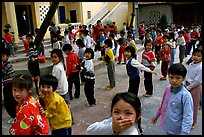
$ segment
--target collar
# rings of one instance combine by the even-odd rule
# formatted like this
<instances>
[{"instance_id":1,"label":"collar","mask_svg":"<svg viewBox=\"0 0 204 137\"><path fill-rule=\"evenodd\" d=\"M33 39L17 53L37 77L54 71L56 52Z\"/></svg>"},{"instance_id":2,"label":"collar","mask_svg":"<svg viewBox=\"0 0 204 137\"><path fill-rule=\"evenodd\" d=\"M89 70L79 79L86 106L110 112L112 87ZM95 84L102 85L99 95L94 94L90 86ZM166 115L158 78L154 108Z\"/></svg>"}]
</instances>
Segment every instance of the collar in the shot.
<instances>
[{"instance_id":1,"label":"collar","mask_svg":"<svg viewBox=\"0 0 204 137\"><path fill-rule=\"evenodd\" d=\"M170 91L175 94L176 94L184 87L183 83L182 85L174 90L172 87L171 85Z\"/></svg>"}]
</instances>

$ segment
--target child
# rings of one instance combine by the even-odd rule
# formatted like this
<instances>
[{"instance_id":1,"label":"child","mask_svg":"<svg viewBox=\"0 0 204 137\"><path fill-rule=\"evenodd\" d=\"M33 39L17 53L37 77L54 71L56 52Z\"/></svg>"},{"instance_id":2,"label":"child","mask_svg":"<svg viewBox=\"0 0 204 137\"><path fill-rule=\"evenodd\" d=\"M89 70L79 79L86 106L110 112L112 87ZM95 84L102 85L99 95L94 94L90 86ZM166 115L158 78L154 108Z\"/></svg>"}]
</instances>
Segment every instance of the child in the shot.
<instances>
[{"instance_id":1,"label":"child","mask_svg":"<svg viewBox=\"0 0 204 137\"><path fill-rule=\"evenodd\" d=\"M187 71L184 65L180 63L178 63L170 66L168 70L168 75L169 81L171 86L167 86L164 92L161 104L156 113L156 116L152 118L152 123L155 124L157 123L157 119L161 116L160 127L165 131L167 135L180 135L178 134L184 135L188 135L190 132L193 121L193 101L190 92L186 90L186 89L182 83L184 81Z\"/></svg>"},{"instance_id":2,"label":"child","mask_svg":"<svg viewBox=\"0 0 204 137\"><path fill-rule=\"evenodd\" d=\"M153 71L155 69L156 65L156 59L153 51L152 50L152 41L150 40L148 41L146 41L145 44L146 44L145 46L145 50L142 54L142 64L146 67L150 68ZM146 92L143 96L148 97L152 96L153 94L153 88L152 77L152 73L146 72L144 72L144 84Z\"/></svg>"},{"instance_id":3,"label":"child","mask_svg":"<svg viewBox=\"0 0 204 137\"><path fill-rule=\"evenodd\" d=\"M34 47L33 36L31 34L27 34L26 37L26 39L29 44L29 58L28 65L28 69L32 76L33 81L34 81L37 94L39 97L38 82L38 77L40 77L40 71L38 59L38 52L35 46Z\"/></svg>"},{"instance_id":4,"label":"child","mask_svg":"<svg viewBox=\"0 0 204 137\"><path fill-rule=\"evenodd\" d=\"M169 37L170 37L169 41L171 44L171 48L172 50L170 54L171 58L170 63L170 67L173 63L174 65L174 59L175 61L174 57L176 53L176 40L174 38L174 32L169 32Z\"/></svg>"},{"instance_id":5,"label":"child","mask_svg":"<svg viewBox=\"0 0 204 137\"><path fill-rule=\"evenodd\" d=\"M160 62L160 59L158 54L159 50L160 52L161 46L163 43L163 39L161 33L161 31L159 30L156 31L157 35L156 38L154 42L155 51L155 55L157 60L157 64L161 63Z\"/></svg>"},{"instance_id":6,"label":"child","mask_svg":"<svg viewBox=\"0 0 204 137\"><path fill-rule=\"evenodd\" d=\"M105 56L101 58L98 59L103 60L103 63L107 65L107 69L109 81L110 85L105 87L105 90L112 90L115 86L116 85L115 80L115 66L113 60L114 62L114 56L112 48L112 41L110 39L106 39L104 42L105 46L104 46L106 51L105 54Z\"/></svg>"},{"instance_id":7,"label":"child","mask_svg":"<svg viewBox=\"0 0 204 137\"><path fill-rule=\"evenodd\" d=\"M64 64L63 55L62 51L59 49L53 49L51 52L51 60L53 64L52 75L56 77L58 81L58 86L56 90L56 94L57 93L62 96L65 100L65 101L68 105L69 101L68 92L68 82L66 77L66 73Z\"/></svg>"},{"instance_id":8,"label":"child","mask_svg":"<svg viewBox=\"0 0 204 137\"><path fill-rule=\"evenodd\" d=\"M61 49L61 46L59 40L59 35L58 34L54 34L52 38L53 38L53 49Z\"/></svg>"},{"instance_id":9,"label":"child","mask_svg":"<svg viewBox=\"0 0 204 137\"><path fill-rule=\"evenodd\" d=\"M78 55L80 63L82 63L82 62L84 59L84 52L86 48L85 47L84 43L82 39L77 39L76 44L79 48L78 53Z\"/></svg>"},{"instance_id":10,"label":"child","mask_svg":"<svg viewBox=\"0 0 204 137\"><path fill-rule=\"evenodd\" d=\"M12 80L13 80L15 76L15 72L13 66L9 60L10 53L9 49L6 49L6 48L2 50L2 75L3 89L4 103L3 103L5 108L7 112L10 115L11 119L7 122L10 124L11 124L16 116L16 113L15 108L17 104L17 103L14 98L12 94Z\"/></svg>"},{"instance_id":11,"label":"child","mask_svg":"<svg viewBox=\"0 0 204 137\"><path fill-rule=\"evenodd\" d=\"M100 29L99 32L100 35L99 40L100 45L101 57L105 55L105 49L104 44L105 38L104 33L104 29Z\"/></svg>"},{"instance_id":12,"label":"child","mask_svg":"<svg viewBox=\"0 0 204 137\"><path fill-rule=\"evenodd\" d=\"M122 64L126 64L126 58L124 52L124 51L126 47L125 43L123 42L126 41L122 38L120 38L118 39L118 43L120 46L119 50L118 63L116 64L121 64L122 59L122 56L124 61Z\"/></svg>"},{"instance_id":13,"label":"child","mask_svg":"<svg viewBox=\"0 0 204 137\"><path fill-rule=\"evenodd\" d=\"M49 131L49 125L44 113L43 109L39 102L35 98L31 96L32 88L33 84L31 76L27 75L24 75L20 74L13 79L13 96L18 103L17 107L16 108L16 117L13 124L12 125L9 130L10 135L48 135Z\"/></svg>"},{"instance_id":14,"label":"child","mask_svg":"<svg viewBox=\"0 0 204 137\"><path fill-rule=\"evenodd\" d=\"M96 122L92 124L89 126L88 127L86 131L86 134L91 135L138 135L138 132L136 126L136 122L138 122L138 128L140 129L140 133L143 134L142 132L141 123L141 103L139 98L133 94L129 92L125 92L121 93L118 93L113 97L111 107L111 115L113 116L100 122Z\"/></svg>"},{"instance_id":15,"label":"child","mask_svg":"<svg viewBox=\"0 0 204 137\"><path fill-rule=\"evenodd\" d=\"M75 91L74 98L79 98L80 96L80 87L79 70L77 68L78 65L80 65L79 59L77 55L76 54L72 52L72 46L70 44L66 44L63 46L63 50L66 55L67 55L66 60L66 74L68 81L68 87L69 97L71 101L73 99L72 92L72 88L74 82L75 87Z\"/></svg>"},{"instance_id":16,"label":"child","mask_svg":"<svg viewBox=\"0 0 204 137\"><path fill-rule=\"evenodd\" d=\"M66 44L70 44L70 41L68 33L69 33L66 29L64 32L64 36L63 43Z\"/></svg>"},{"instance_id":17,"label":"child","mask_svg":"<svg viewBox=\"0 0 204 137\"><path fill-rule=\"evenodd\" d=\"M13 55L11 56L16 57L14 50L14 41L13 43L12 37L9 33L9 29L4 29L4 34L5 32L4 37L5 41L6 40L8 44L7 47L9 50L10 51L10 55Z\"/></svg>"},{"instance_id":18,"label":"child","mask_svg":"<svg viewBox=\"0 0 204 137\"><path fill-rule=\"evenodd\" d=\"M185 86L187 90L191 93L193 100L194 113L193 114L193 123L192 128L195 128L195 126L197 122L197 118L199 105L200 99L200 95L202 91L202 50L198 48L197 48L193 51L192 55L193 63L189 64L187 74L185 81Z\"/></svg>"},{"instance_id":19,"label":"child","mask_svg":"<svg viewBox=\"0 0 204 137\"><path fill-rule=\"evenodd\" d=\"M186 43L183 34L184 36L184 31L179 31L178 35L179 33L179 35L176 41L177 46L179 46L179 57L180 63L182 63L185 55L185 50L186 46L185 48Z\"/></svg>"},{"instance_id":20,"label":"child","mask_svg":"<svg viewBox=\"0 0 204 137\"><path fill-rule=\"evenodd\" d=\"M25 39L26 36L21 36L23 37L19 37L20 41L21 39L24 45L26 56L28 56L29 44L26 40L26 37Z\"/></svg>"},{"instance_id":21,"label":"child","mask_svg":"<svg viewBox=\"0 0 204 137\"><path fill-rule=\"evenodd\" d=\"M138 95L138 93L140 81L140 77L139 74L140 76L139 70L141 70L155 74L157 73L153 71L150 68L146 67L137 61L135 57L135 49L133 47L127 46L124 53L127 59L127 62L126 67L127 73L129 77L129 87L128 92L130 92L136 95L137 97Z\"/></svg>"},{"instance_id":22,"label":"child","mask_svg":"<svg viewBox=\"0 0 204 137\"><path fill-rule=\"evenodd\" d=\"M164 76L159 79L161 80L167 80L166 76L167 77L168 66L171 59L170 52L171 54L171 47L172 47L170 42L169 41L170 38L169 35L164 35L163 38L163 42L165 43L163 43L161 48L159 52L158 50L158 54L161 61L162 61L161 66L161 72L162 74Z\"/></svg>"},{"instance_id":23,"label":"child","mask_svg":"<svg viewBox=\"0 0 204 137\"><path fill-rule=\"evenodd\" d=\"M136 44L133 38L133 35L131 34L130 33L127 37L127 46L132 46L135 50L135 54L137 59L137 49Z\"/></svg>"},{"instance_id":24,"label":"child","mask_svg":"<svg viewBox=\"0 0 204 137\"><path fill-rule=\"evenodd\" d=\"M112 49L115 57L117 54L117 46L118 48L117 41L115 39L115 34L110 34L109 37L109 39L111 39L113 47L112 45Z\"/></svg>"},{"instance_id":25,"label":"child","mask_svg":"<svg viewBox=\"0 0 204 137\"><path fill-rule=\"evenodd\" d=\"M95 78L94 69L93 60L92 60L94 57L94 52L91 48L87 48L84 53L86 59L85 60L83 64L84 64L83 68L82 72L83 70L84 78L85 78L84 83L85 81L84 89L85 95L87 99L88 103L88 106L91 107L95 105L96 105L96 99L94 97L94 90Z\"/></svg>"},{"instance_id":26,"label":"child","mask_svg":"<svg viewBox=\"0 0 204 137\"><path fill-rule=\"evenodd\" d=\"M51 131L52 131L51 134L54 135L71 135L72 131L71 130L72 120L72 116L69 108L64 99L60 95L55 92L58 86L58 82L57 78L49 74L45 75L40 78L40 84L39 82L40 88L40 96L43 100L45 104L45 117L49 119L49 123Z\"/></svg>"}]
</instances>

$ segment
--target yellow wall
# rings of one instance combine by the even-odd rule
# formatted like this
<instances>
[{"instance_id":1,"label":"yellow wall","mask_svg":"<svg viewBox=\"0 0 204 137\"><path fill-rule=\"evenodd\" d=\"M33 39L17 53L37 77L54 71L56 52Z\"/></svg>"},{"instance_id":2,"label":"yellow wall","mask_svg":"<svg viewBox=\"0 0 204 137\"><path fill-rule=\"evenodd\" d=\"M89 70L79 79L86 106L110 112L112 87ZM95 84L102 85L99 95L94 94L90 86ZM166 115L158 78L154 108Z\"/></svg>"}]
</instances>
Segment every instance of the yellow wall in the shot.
<instances>
[{"instance_id":1,"label":"yellow wall","mask_svg":"<svg viewBox=\"0 0 204 137\"><path fill-rule=\"evenodd\" d=\"M3 31L4 27L7 23L6 13L5 10L5 5L3 1L2 3L2 34L4 34Z\"/></svg>"},{"instance_id":2,"label":"yellow wall","mask_svg":"<svg viewBox=\"0 0 204 137\"><path fill-rule=\"evenodd\" d=\"M120 2L108 2L108 9L111 10Z\"/></svg>"},{"instance_id":3,"label":"yellow wall","mask_svg":"<svg viewBox=\"0 0 204 137\"><path fill-rule=\"evenodd\" d=\"M86 24L88 20L88 16L87 11L91 11L91 17L94 17L99 11L100 13L100 10L104 7L104 3L106 2L82 2L83 13L82 11L83 14L82 17L83 15L83 20L82 24Z\"/></svg>"}]
</instances>

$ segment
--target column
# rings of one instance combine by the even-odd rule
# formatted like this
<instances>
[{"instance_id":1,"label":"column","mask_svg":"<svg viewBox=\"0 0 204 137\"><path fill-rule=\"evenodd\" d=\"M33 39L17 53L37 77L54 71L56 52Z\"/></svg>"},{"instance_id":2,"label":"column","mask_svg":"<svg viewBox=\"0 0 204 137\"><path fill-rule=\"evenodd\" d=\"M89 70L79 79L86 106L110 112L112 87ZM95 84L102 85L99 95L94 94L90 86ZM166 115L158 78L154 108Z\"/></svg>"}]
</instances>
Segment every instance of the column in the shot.
<instances>
[{"instance_id":1,"label":"column","mask_svg":"<svg viewBox=\"0 0 204 137\"><path fill-rule=\"evenodd\" d=\"M5 4L5 9L6 13L7 23L11 25L11 27L10 32L14 32L14 35L15 43L18 43L19 42L18 33L18 29L16 17L15 7L14 2L4 2Z\"/></svg>"}]
</instances>

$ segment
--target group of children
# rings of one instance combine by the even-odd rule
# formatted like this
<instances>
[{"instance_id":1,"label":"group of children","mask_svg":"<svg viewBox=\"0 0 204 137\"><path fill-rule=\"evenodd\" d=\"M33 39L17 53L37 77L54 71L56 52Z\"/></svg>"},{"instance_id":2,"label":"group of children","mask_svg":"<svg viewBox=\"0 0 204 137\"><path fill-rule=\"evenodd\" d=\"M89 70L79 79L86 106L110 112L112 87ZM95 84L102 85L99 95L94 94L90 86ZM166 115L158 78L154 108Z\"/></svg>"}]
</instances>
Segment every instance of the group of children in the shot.
<instances>
[{"instance_id":1,"label":"group of children","mask_svg":"<svg viewBox=\"0 0 204 137\"><path fill-rule=\"evenodd\" d=\"M16 115L11 118L15 118L9 132L12 134L48 134L50 128L52 131L51 135L71 135L71 127L73 120L72 114L69 105L69 99L73 100L72 89L72 85L75 84L75 91L74 98L80 98L80 70L84 80L84 92L90 107L96 105L96 100L94 96L94 90L95 78L93 62L94 52L92 48L87 48L80 54L84 54L85 59L81 59L73 52L72 45L68 44L64 44L61 48L54 48L51 52L51 58L53 65L52 75L48 75L40 76L38 59L37 58L38 53L34 46L32 35L28 34L26 38L29 43L29 58L28 69L33 77L22 75L14 76L14 71L11 64L8 60L10 54L6 49L2 54L2 66L4 90L4 96L10 93L9 101L13 100L12 107L6 107L6 101L5 106L7 112L16 110ZM132 35L128 35L126 42L123 36L124 32L121 30L121 37L118 41L121 49L121 55L124 54L124 61L129 79L129 85L128 92L116 94L113 100L111 110L112 117L99 123L95 123L87 128L87 134L129 134L133 135L138 134L135 124L136 121L141 124L141 104L138 97L138 93L140 81L140 70L144 70L144 84L146 92L144 96L148 97L153 95L153 91L152 74L156 74L155 69L158 55L162 62L161 68L163 77L159 80L166 80L167 74L171 86L168 86L165 90L161 104L154 118L151 119L154 124L161 114L161 126L167 134L189 134L191 127L194 128L197 122L197 113L199 105L200 95L202 84L202 53L202 49L194 49L192 57L193 61L187 70L182 64L182 57L179 64L172 64L168 69L168 64L170 61L172 49L172 44L168 35L162 36L162 45L158 44L158 46L163 46L157 52L155 56L152 50L153 44L151 40L145 42L145 50L142 54L142 63L137 62L137 48ZM114 50L112 49L113 43L111 39L104 40L104 55L100 58L107 67L109 81L109 85L104 89L111 90L116 86L115 75L115 68L114 61L115 59ZM37 93L42 103L35 99L30 94L32 91L32 84L33 80L36 84ZM123 116L119 114L128 111L131 115ZM63 52L67 55L66 60L66 66L64 61ZM84 45L83 41L77 40L78 45ZM37 82L40 77L39 88L39 92ZM174 122L174 118L178 120L179 124ZM124 126L120 127L120 123L124 123ZM185 44L180 40L180 45ZM120 58L118 64L122 63ZM154 44L156 51L157 44ZM179 117L176 116L178 113Z\"/></svg>"}]
</instances>

